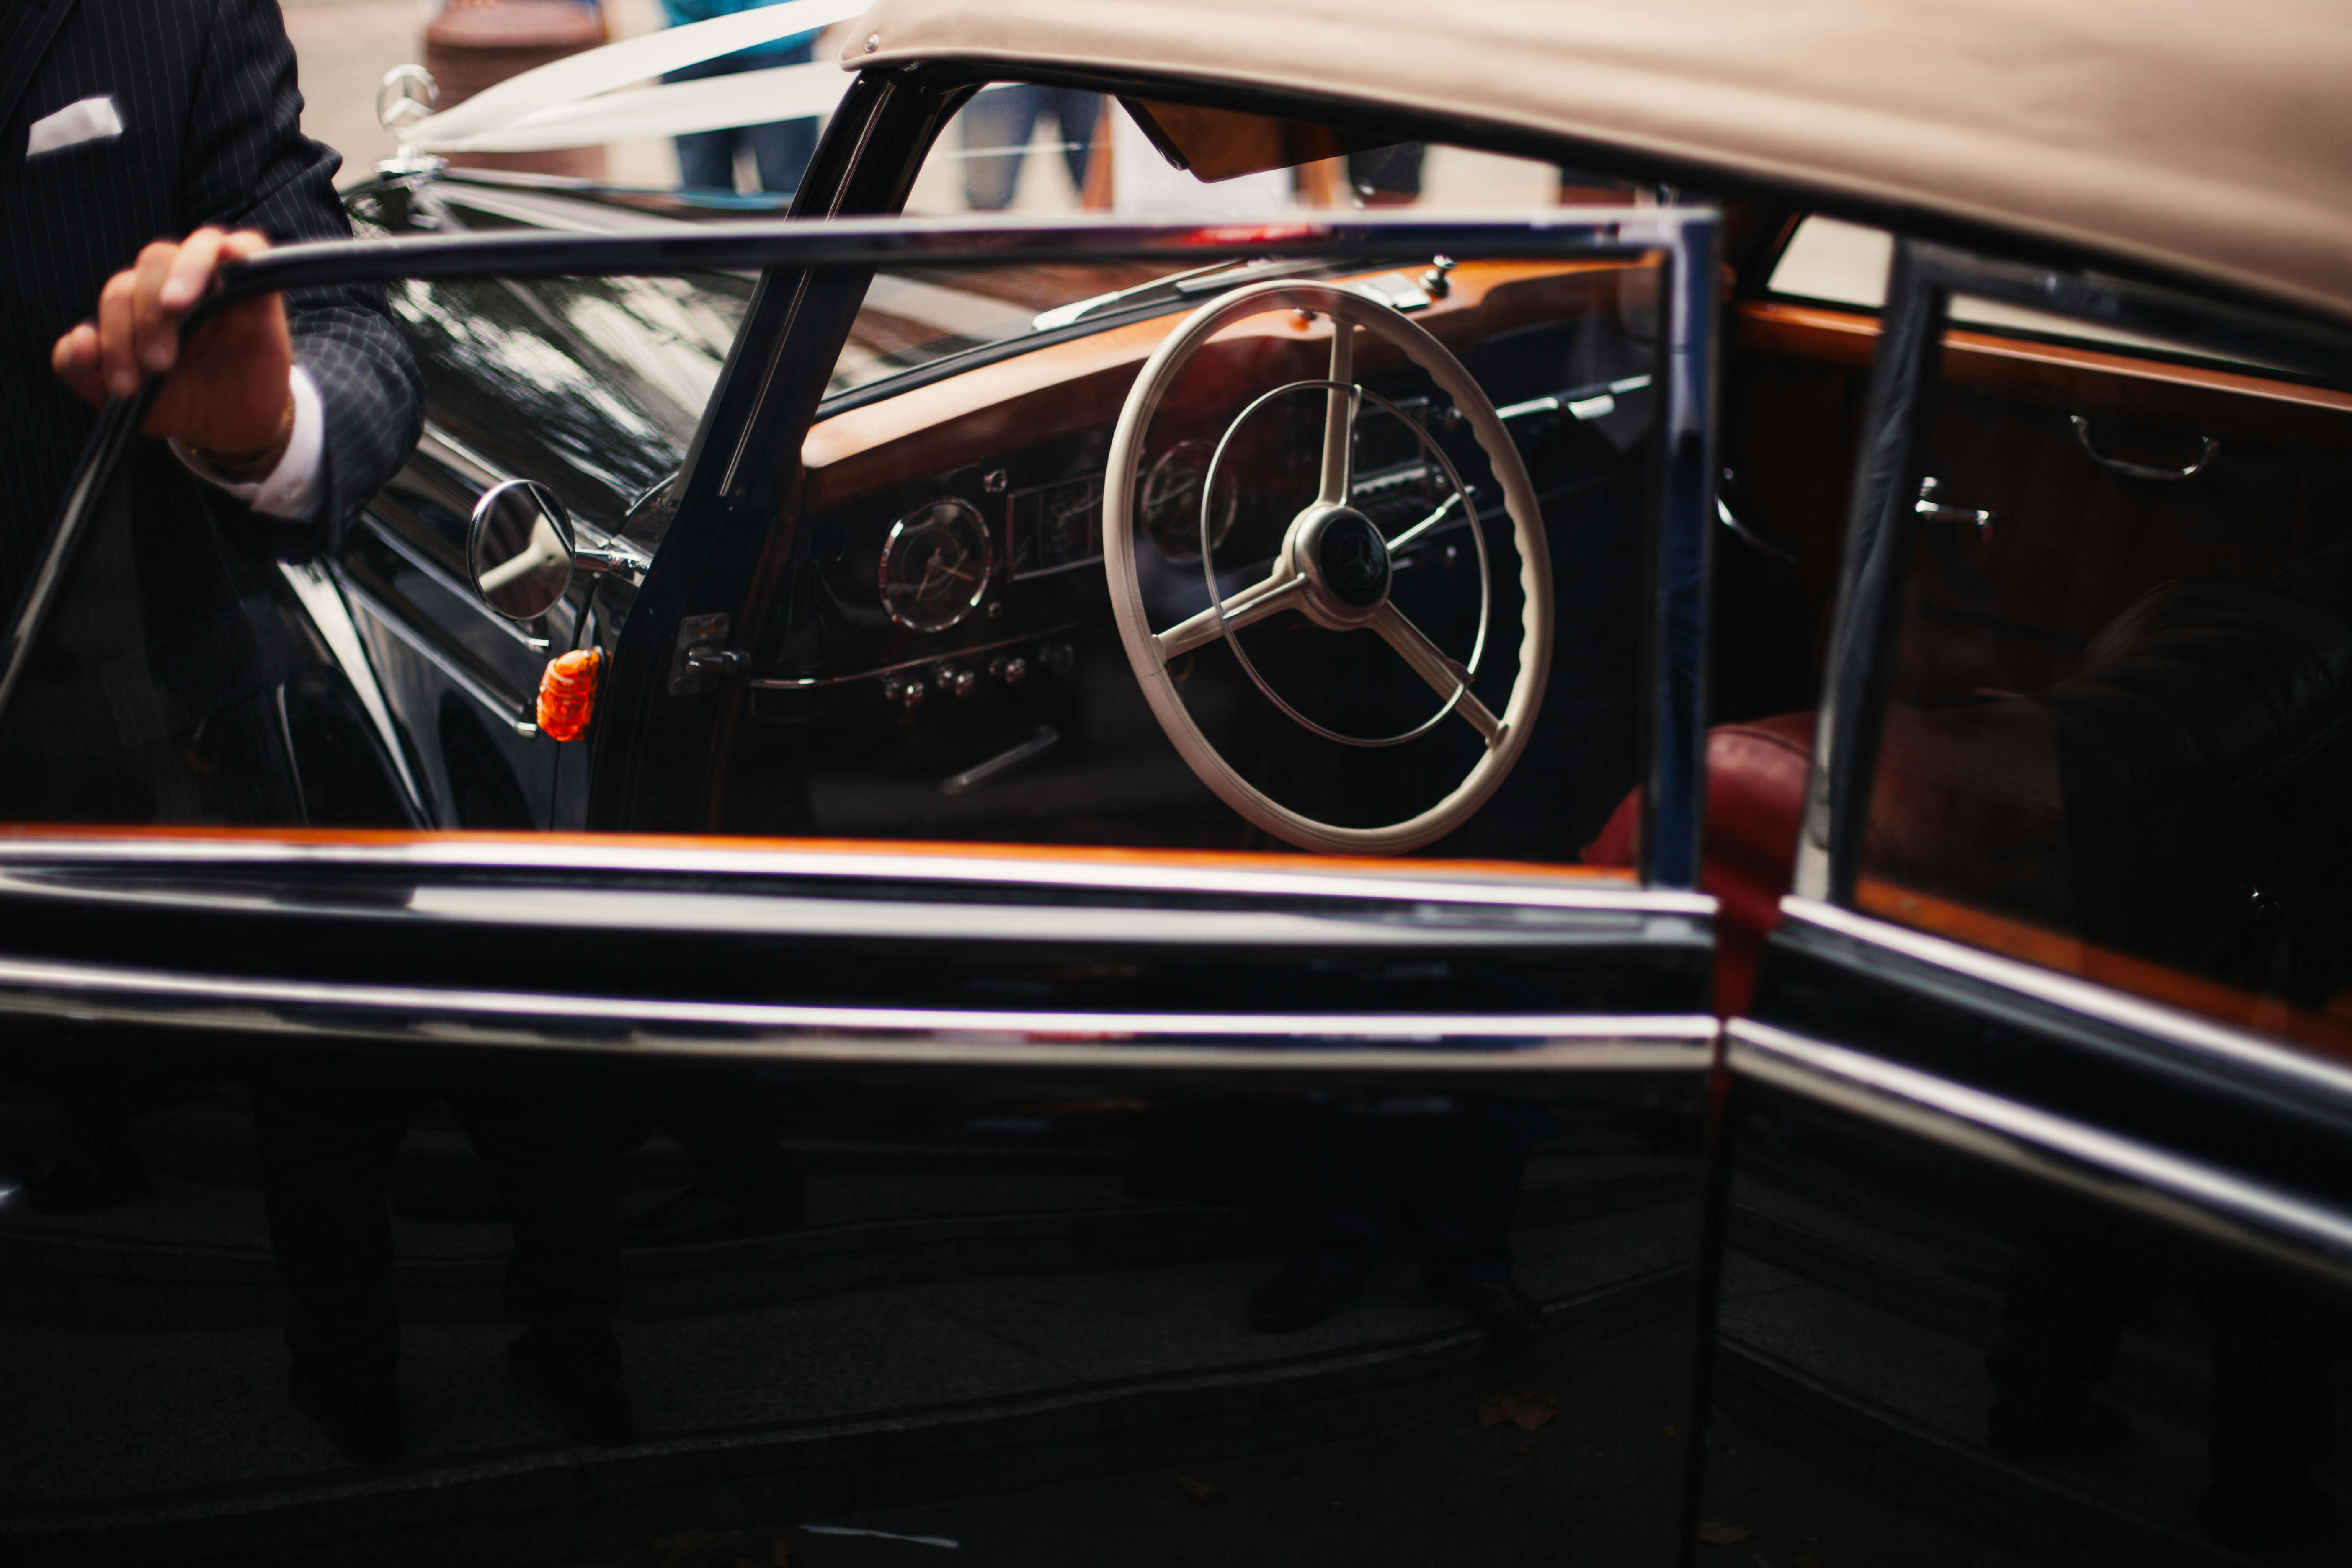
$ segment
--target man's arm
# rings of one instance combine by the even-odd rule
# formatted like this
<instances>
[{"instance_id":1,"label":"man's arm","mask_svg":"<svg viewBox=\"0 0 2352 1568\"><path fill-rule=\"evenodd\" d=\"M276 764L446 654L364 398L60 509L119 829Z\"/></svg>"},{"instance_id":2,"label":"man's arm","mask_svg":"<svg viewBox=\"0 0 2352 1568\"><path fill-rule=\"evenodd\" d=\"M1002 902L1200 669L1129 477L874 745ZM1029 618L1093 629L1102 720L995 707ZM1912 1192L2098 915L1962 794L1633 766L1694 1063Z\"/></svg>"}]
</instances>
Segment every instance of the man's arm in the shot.
<instances>
[{"instance_id":1,"label":"man's arm","mask_svg":"<svg viewBox=\"0 0 2352 1568\"><path fill-rule=\"evenodd\" d=\"M184 214L197 229L185 242L152 245L102 292L97 320L60 339L53 359L59 374L87 397L126 395L142 371L169 373L145 429L175 440L199 471L259 504L303 495L311 502L275 542L298 552L321 543L325 530L353 510L392 475L415 442L421 419L422 378L377 289L357 287L315 289L246 301L209 321L181 349L178 321L209 289L218 260L249 256L275 241L349 237L350 228L331 183L340 157L301 134L293 53L273 0L218 0L193 91L183 153ZM313 400L295 397L293 368L299 364L316 394L317 431L297 426ZM317 472L289 477L280 467L308 456L315 443Z\"/></svg>"},{"instance_id":2,"label":"man's arm","mask_svg":"<svg viewBox=\"0 0 2352 1568\"><path fill-rule=\"evenodd\" d=\"M220 0L184 145L190 224L257 230L276 242L351 237L349 222L332 184L341 156L302 134L295 57L277 0ZM308 371L318 391L324 419L317 521L332 525L353 511L392 477L415 443L421 422L422 380L407 344L388 314L381 289L351 287L298 291L286 299L295 360Z\"/></svg>"}]
</instances>

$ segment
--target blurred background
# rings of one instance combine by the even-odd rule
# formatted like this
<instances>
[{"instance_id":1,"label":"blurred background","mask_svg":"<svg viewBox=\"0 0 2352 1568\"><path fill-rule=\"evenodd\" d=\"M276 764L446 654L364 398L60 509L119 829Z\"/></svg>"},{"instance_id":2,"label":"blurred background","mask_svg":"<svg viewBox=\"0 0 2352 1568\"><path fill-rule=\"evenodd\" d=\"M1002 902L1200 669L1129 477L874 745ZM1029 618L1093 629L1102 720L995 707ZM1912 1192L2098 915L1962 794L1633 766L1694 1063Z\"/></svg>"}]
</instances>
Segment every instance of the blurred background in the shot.
<instances>
[{"instance_id":1,"label":"blurred background","mask_svg":"<svg viewBox=\"0 0 2352 1568\"><path fill-rule=\"evenodd\" d=\"M342 153L341 184L366 178L394 140L377 122L376 94L386 70L406 63L428 64L444 89L443 107L488 81L466 78L487 69L493 77L601 39L630 39L667 25L663 0L605 0L599 11L563 0L282 0L285 20L299 61L305 131ZM908 209L919 212L967 210L975 205L1066 212L1082 205L1112 205L1111 181L1098 175L1092 192L1082 190L1079 171L1087 163L1081 148L1096 132L1069 126L1050 110L1038 112L1009 142L1026 147L1026 156L992 158L975 180L971 155L984 147L1003 151L1009 128L1003 103L981 124L951 127L919 177ZM1325 205L1402 201L1459 208L1522 209L1561 200L1624 198L1623 187L1590 190L1575 175L1516 159L1433 146L1406 183L1372 195L1337 168L1329 179L1302 179L1286 204ZM597 153L540 154L527 160L479 160L601 178L617 185L671 188L681 183L677 143L667 138L614 143ZM1131 191L1117 205L1128 208L1138 196L1155 208L1185 195L1160 188L1156 155L1129 158L1119 165L1131 173L1154 173L1149 195ZM814 58L827 62L838 57L841 28L814 41ZM759 174L749 153L739 159L738 184L744 191L759 189ZM711 7L732 10L740 0L668 0L687 14ZM480 47L536 40L537 55L530 48ZM1099 128L1125 133L1124 122Z\"/></svg>"}]
</instances>

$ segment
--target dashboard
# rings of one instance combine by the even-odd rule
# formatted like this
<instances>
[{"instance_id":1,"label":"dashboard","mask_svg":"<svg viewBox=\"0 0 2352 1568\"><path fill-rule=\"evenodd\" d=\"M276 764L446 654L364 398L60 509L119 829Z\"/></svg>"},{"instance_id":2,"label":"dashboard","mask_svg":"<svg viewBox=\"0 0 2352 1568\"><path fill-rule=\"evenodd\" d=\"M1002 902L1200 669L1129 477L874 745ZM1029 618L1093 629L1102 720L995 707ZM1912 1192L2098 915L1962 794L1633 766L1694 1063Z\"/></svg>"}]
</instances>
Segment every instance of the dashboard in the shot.
<instances>
[{"instance_id":1,"label":"dashboard","mask_svg":"<svg viewBox=\"0 0 2352 1568\"><path fill-rule=\"evenodd\" d=\"M1105 473L1113 426L1135 373L1181 317L1172 312L1013 354L820 419L804 441L798 517L769 602L757 605L749 698L724 803L730 830L1256 847L1256 838L1193 779L1149 716L1111 621L1103 563ZM1139 571L1155 624L1168 625L1208 603L1202 545L1224 593L1262 575L1293 513L1315 490L1324 401L1319 391L1277 398L1239 428L1221 460L1217 446L1239 408L1276 385L1327 374L1329 323L1283 310L1248 319L1205 345L1149 432L1139 489ZM1565 493L1634 471L1628 433L1646 427L1651 350L1640 330L1654 279L1638 265L1466 263L1408 313L1469 364L1518 439L1539 491ZM1451 492L1429 447L1445 449L1467 477L1484 467L1458 415L1416 370L1378 343L1360 339L1357 377L1394 409L1359 426L1354 503L1392 537ZM1211 706L1246 707L1208 672L1199 693ZM1497 492L1472 479L1474 502L1493 521ZM1367 279L1392 300L1404 279L1391 272ZM1471 554L1447 544L1434 561L1450 572ZM1489 523L1506 563L1508 529Z\"/></svg>"}]
</instances>

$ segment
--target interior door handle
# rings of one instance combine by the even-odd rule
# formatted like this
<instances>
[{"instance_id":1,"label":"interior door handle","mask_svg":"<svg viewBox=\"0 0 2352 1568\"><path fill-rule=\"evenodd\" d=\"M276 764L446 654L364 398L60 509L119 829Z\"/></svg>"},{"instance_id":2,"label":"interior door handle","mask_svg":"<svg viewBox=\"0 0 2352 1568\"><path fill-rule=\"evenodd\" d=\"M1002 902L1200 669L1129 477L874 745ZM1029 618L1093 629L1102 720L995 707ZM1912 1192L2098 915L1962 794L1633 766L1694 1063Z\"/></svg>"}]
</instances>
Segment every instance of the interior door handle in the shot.
<instances>
[{"instance_id":1,"label":"interior door handle","mask_svg":"<svg viewBox=\"0 0 2352 1568\"><path fill-rule=\"evenodd\" d=\"M1962 524L1973 528L1980 538L1987 533L1997 516L1992 510L1950 505L1938 500L1943 481L1931 475L1922 479L1918 498L1915 504L1915 513L1920 518L1935 521Z\"/></svg>"},{"instance_id":2,"label":"interior door handle","mask_svg":"<svg viewBox=\"0 0 2352 1568\"><path fill-rule=\"evenodd\" d=\"M2085 455L2101 468L2124 478L2158 482L2179 482L2194 477L2210 466L2221 450L2220 439L2203 436L2201 455L2188 466L2177 468L2144 465L2109 457L2097 450L2091 437L2089 417L2079 415L2069 416L2077 442Z\"/></svg>"}]
</instances>

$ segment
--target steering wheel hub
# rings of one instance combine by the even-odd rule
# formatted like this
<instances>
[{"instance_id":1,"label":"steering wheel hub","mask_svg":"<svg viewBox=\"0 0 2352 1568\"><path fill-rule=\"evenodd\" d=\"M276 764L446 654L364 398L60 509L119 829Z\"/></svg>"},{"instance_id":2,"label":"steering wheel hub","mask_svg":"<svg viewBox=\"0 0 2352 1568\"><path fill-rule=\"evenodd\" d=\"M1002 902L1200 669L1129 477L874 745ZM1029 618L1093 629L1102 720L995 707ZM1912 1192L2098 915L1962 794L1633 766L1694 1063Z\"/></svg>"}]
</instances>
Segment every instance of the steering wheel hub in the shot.
<instances>
[{"instance_id":1,"label":"steering wheel hub","mask_svg":"<svg viewBox=\"0 0 2352 1568\"><path fill-rule=\"evenodd\" d=\"M1388 544L1379 530L1361 513L1346 505L1318 503L1305 510L1291 525L1289 555L1292 566L1307 583L1306 604L1310 616L1334 628L1361 626L1387 598L1393 574Z\"/></svg>"}]
</instances>

